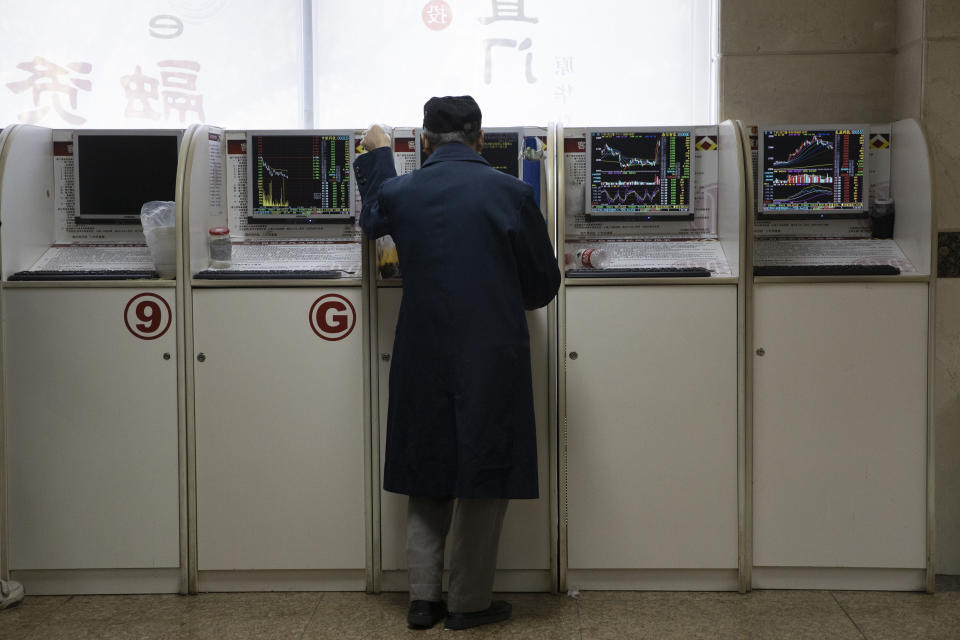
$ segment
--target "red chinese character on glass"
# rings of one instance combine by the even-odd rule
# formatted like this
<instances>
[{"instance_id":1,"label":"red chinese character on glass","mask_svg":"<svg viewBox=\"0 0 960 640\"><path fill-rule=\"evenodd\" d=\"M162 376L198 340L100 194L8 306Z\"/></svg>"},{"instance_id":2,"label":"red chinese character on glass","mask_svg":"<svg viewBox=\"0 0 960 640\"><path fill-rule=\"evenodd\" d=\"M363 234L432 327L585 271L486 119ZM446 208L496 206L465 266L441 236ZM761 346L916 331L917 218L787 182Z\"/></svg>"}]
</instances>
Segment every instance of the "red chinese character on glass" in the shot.
<instances>
[{"instance_id":1,"label":"red chinese character on glass","mask_svg":"<svg viewBox=\"0 0 960 640\"><path fill-rule=\"evenodd\" d=\"M74 73L86 75L92 71L92 64L85 62L72 62L63 67L37 55L32 61L19 63L16 67L31 74L27 79L5 84L15 95L31 89L34 109L17 114L20 121L31 125L40 121L50 113L51 109L66 123L78 125L84 123L86 119L74 113L68 112L62 98L68 98L70 110L76 110L78 105L78 91L91 91L92 83L89 79L69 77Z\"/></svg>"},{"instance_id":2,"label":"red chinese character on glass","mask_svg":"<svg viewBox=\"0 0 960 640\"><path fill-rule=\"evenodd\" d=\"M452 12L449 4L443 0L430 0L424 7L422 11L422 18L425 25L432 30L441 30L449 26L452 20Z\"/></svg>"},{"instance_id":3,"label":"red chinese character on glass","mask_svg":"<svg viewBox=\"0 0 960 640\"><path fill-rule=\"evenodd\" d=\"M150 103L159 99L159 81L142 73L141 66L137 64L134 73L121 77L120 82L127 100L127 104L124 115L129 118L142 118L154 120L160 119L161 115Z\"/></svg>"},{"instance_id":4,"label":"red chinese character on glass","mask_svg":"<svg viewBox=\"0 0 960 640\"><path fill-rule=\"evenodd\" d=\"M168 119L171 110L179 113L179 120L182 124L187 121L187 113L192 112L196 114L196 120L204 121L203 102L203 96L195 93L196 87L197 73L200 69L200 64L194 61L178 60L165 60L157 64L162 69L174 69L170 71L161 71L162 95L164 110L164 119Z\"/></svg>"}]
</instances>

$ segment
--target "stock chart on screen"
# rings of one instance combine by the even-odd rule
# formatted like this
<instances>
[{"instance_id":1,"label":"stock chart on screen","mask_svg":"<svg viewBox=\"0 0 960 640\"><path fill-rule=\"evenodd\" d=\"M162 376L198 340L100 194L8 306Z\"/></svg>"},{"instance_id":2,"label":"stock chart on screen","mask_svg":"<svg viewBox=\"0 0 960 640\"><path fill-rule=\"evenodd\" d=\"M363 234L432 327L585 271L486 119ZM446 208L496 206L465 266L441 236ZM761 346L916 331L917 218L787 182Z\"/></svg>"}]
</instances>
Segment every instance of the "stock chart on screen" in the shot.
<instances>
[{"instance_id":1,"label":"stock chart on screen","mask_svg":"<svg viewBox=\"0 0 960 640\"><path fill-rule=\"evenodd\" d=\"M680 218L692 217L692 156L691 131L603 131L588 131L588 202L587 213L613 217Z\"/></svg>"},{"instance_id":2,"label":"stock chart on screen","mask_svg":"<svg viewBox=\"0 0 960 640\"><path fill-rule=\"evenodd\" d=\"M351 134L254 134L248 143L251 171L251 221L261 222L278 221L290 222L307 221L315 222L352 220L350 177L350 156Z\"/></svg>"},{"instance_id":3,"label":"stock chart on screen","mask_svg":"<svg viewBox=\"0 0 960 640\"><path fill-rule=\"evenodd\" d=\"M839 216L864 213L866 207L865 128L763 128L760 134L760 212L772 218L801 214L817 217Z\"/></svg>"}]
</instances>

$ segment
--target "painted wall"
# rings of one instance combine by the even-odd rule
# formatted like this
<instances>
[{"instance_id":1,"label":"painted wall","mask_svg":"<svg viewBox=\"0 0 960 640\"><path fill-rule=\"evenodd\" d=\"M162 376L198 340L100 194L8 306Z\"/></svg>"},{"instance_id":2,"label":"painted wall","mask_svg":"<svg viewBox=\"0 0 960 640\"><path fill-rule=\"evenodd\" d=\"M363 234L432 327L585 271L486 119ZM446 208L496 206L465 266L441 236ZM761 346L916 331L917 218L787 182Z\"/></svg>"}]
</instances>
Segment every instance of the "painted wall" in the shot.
<instances>
[{"instance_id":1,"label":"painted wall","mask_svg":"<svg viewBox=\"0 0 960 640\"><path fill-rule=\"evenodd\" d=\"M931 149L934 177L934 204L939 240L937 295L936 396L936 499L937 521L936 567L938 573L960 575L960 147L956 136L960 126L960 4L954 0L900 0L911 8L907 13L911 22L916 22L918 13L922 22L922 45L923 73L921 107L922 122L926 130Z\"/></svg>"},{"instance_id":2,"label":"painted wall","mask_svg":"<svg viewBox=\"0 0 960 640\"><path fill-rule=\"evenodd\" d=\"M895 0L806 0L800 3L789 0L720 0L720 119L734 118L754 125L759 121L793 123L890 121L893 113L896 7Z\"/></svg>"}]
</instances>

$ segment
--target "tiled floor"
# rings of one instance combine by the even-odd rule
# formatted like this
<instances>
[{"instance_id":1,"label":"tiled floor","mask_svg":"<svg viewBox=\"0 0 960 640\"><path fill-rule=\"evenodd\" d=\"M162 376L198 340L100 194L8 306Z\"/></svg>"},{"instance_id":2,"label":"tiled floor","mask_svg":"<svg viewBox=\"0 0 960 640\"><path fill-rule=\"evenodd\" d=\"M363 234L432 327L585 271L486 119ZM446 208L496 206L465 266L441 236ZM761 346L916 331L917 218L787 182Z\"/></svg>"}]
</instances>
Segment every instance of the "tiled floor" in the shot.
<instances>
[{"instance_id":1,"label":"tiled floor","mask_svg":"<svg viewBox=\"0 0 960 640\"><path fill-rule=\"evenodd\" d=\"M29 597L17 608L0 612L0 640L172 639L277 640L428 638L510 638L544 640L661 639L889 639L960 639L960 590L929 595L905 593L785 591L758 591L745 595L730 593L583 592L578 599L550 594L511 594L503 596L514 604L514 618L507 622L462 632L444 631L440 626L428 631L410 631L405 628L406 594L312 593L205 594L197 596L93 596Z\"/></svg>"}]
</instances>

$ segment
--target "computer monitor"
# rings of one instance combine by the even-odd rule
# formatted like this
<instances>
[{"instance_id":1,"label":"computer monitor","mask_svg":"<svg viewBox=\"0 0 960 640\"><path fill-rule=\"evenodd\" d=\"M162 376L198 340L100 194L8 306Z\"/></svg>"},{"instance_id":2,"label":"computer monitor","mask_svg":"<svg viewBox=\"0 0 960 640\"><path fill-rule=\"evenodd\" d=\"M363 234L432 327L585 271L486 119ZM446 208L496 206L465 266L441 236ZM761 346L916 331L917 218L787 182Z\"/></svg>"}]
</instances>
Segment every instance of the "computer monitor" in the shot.
<instances>
[{"instance_id":1,"label":"computer monitor","mask_svg":"<svg viewBox=\"0 0 960 640\"><path fill-rule=\"evenodd\" d=\"M248 132L247 149L250 171L249 187L250 209L248 221L252 223L274 223L293 224L297 223L352 222L354 218L351 178L354 134L346 129L316 131Z\"/></svg>"},{"instance_id":2,"label":"computer monitor","mask_svg":"<svg viewBox=\"0 0 960 640\"><path fill-rule=\"evenodd\" d=\"M518 129L504 129L493 128L484 130L483 145L481 155L492 167L508 175L522 179L522 164L520 159L523 148L523 132Z\"/></svg>"},{"instance_id":3,"label":"computer monitor","mask_svg":"<svg viewBox=\"0 0 960 640\"><path fill-rule=\"evenodd\" d=\"M148 201L173 201L175 197L179 145L183 131L175 130L79 131L74 134L76 200L75 221L82 224L139 224L141 207Z\"/></svg>"},{"instance_id":4,"label":"computer monitor","mask_svg":"<svg viewBox=\"0 0 960 640\"><path fill-rule=\"evenodd\" d=\"M868 127L861 125L803 125L799 126L765 126L758 129L759 141L758 218L767 220L853 218L866 216L868 204L867 137Z\"/></svg>"},{"instance_id":5,"label":"computer monitor","mask_svg":"<svg viewBox=\"0 0 960 640\"><path fill-rule=\"evenodd\" d=\"M513 128L492 128L483 130L483 147L480 155L494 168L508 175L522 179L522 167L521 156L523 148L523 130ZM421 148L420 157L421 166L426 161L427 157Z\"/></svg>"},{"instance_id":6,"label":"computer monitor","mask_svg":"<svg viewBox=\"0 0 960 640\"><path fill-rule=\"evenodd\" d=\"M605 220L633 220L637 221L690 220L694 219L693 192L694 159L691 129L653 128L606 128L586 130L586 201L585 214L591 218Z\"/></svg>"}]
</instances>

